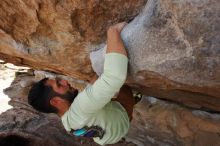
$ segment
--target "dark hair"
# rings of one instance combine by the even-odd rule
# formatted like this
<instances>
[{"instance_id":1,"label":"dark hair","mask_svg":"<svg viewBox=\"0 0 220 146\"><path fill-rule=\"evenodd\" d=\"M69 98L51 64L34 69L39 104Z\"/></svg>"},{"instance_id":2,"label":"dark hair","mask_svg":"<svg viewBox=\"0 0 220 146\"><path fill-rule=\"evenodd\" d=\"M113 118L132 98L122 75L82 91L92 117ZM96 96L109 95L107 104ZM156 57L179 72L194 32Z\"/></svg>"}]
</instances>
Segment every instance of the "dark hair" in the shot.
<instances>
[{"instance_id":1,"label":"dark hair","mask_svg":"<svg viewBox=\"0 0 220 146\"><path fill-rule=\"evenodd\" d=\"M29 92L28 97L28 102L32 107L41 112L48 113L57 113L58 111L55 107L50 104L51 95L52 95L54 91L53 91L52 87L45 85L45 84L48 79L49 78L45 78L41 80L33 85Z\"/></svg>"},{"instance_id":2,"label":"dark hair","mask_svg":"<svg viewBox=\"0 0 220 146\"><path fill-rule=\"evenodd\" d=\"M41 80L33 85L29 92L28 99L28 103L31 105L37 110L41 112L48 113L56 113L58 112L57 108L51 105L50 102L51 99L56 96L60 96L59 97L64 99L70 103L72 103L76 96L77 96L78 92L78 90L73 91L75 92L67 91L66 93L62 94L60 94L54 91L52 87L48 85L45 85L45 84L48 79L49 78L45 78Z\"/></svg>"}]
</instances>

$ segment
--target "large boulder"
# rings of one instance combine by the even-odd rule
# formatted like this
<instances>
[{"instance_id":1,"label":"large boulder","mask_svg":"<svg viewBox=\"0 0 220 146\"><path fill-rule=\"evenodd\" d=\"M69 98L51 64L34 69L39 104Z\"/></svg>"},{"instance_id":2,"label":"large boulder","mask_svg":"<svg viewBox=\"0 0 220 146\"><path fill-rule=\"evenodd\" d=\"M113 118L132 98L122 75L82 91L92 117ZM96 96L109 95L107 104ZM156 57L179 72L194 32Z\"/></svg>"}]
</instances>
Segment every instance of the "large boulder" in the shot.
<instances>
[{"instance_id":1,"label":"large boulder","mask_svg":"<svg viewBox=\"0 0 220 146\"><path fill-rule=\"evenodd\" d=\"M115 1L103 0L92 0L88 1L74 0L75 1L68 0L64 1L52 0L32 0L28 1L24 0L19 1L15 0L1 0L0 7L0 58L18 65L25 65L30 66L36 69L48 70L67 75L84 80L90 80L94 73L91 67L89 57L89 52L98 48L99 48L100 44L104 42L106 38L105 34L108 27L113 24L120 21L128 21L134 18L139 12L145 4L147 0L119 0Z\"/></svg>"},{"instance_id":2,"label":"large boulder","mask_svg":"<svg viewBox=\"0 0 220 146\"><path fill-rule=\"evenodd\" d=\"M132 22L128 24L122 32L122 36L129 53L130 64L129 68L130 74L128 79L128 83L147 95L163 98L170 100L196 108L201 108L208 111L220 111L220 26L220 8L220 2L217 0L208 0L204 1L200 0L187 1L159 0L149 0L144 9ZM99 56L103 56L104 50L100 50L91 53L92 64L95 71L100 75L104 58ZM102 58L102 60L96 58Z\"/></svg>"},{"instance_id":3,"label":"large boulder","mask_svg":"<svg viewBox=\"0 0 220 146\"><path fill-rule=\"evenodd\" d=\"M220 146L220 138L219 134L220 128L220 114L213 114L206 112L198 110L190 109L173 104L169 102L162 101L152 97L148 97L144 96L141 101L141 102L136 105L134 109L133 119L131 123L131 127L127 136L127 141L131 141L139 146L201 146Z\"/></svg>"},{"instance_id":4,"label":"large boulder","mask_svg":"<svg viewBox=\"0 0 220 146\"><path fill-rule=\"evenodd\" d=\"M124 30L122 35L128 49L130 60L131 82L146 94L155 96L160 98L164 98L182 103L195 107L220 111L220 27L220 0L182 0L178 1L170 0L149 0L143 11Z\"/></svg>"},{"instance_id":5,"label":"large boulder","mask_svg":"<svg viewBox=\"0 0 220 146\"><path fill-rule=\"evenodd\" d=\"M219 135L220 127L219 123L220 101L220 0L135 0L121 0L113 1L105 0L75 1L41 0L1 0L0 7L0 59L19 65L24 65L36 69L53 72L52 74L39 71L35 71L36 78L29 75L18 76L11 87L4 92L12 98L10 103L14 108L0 115L0 142L17 140L23 144L30 142L34 145L91 145L95 146L94 142L75 138L64 131L58 116L51 114L43 114L36 111L27 104L27 93L32 82L44 77L43 75L54 77L58 75L69 80L73 86L82 90L96 73L101 74L102 66L104 60L103 56L106 37L105 33L108 27L117 22L134 20L129 23L122 32L122 37L129 54L129 74L126 83L145 94L177 102L185 106L182 106L148 97L144 97L135 108L131 127L126 140L132 143L123 141L115 145L134 145L134 143L141 146L150 145L194 145L198 146L207 145L219 146ZM185 105L192 107L187 109Z\"/></svg>"},{"instance_id":6,"label":"large boulder","mask_svg":"<svg viewBox=\"0 0 220 146\"><path fill-rule=\"evenodd\" d=\"M46 1L34 0L30 1L2 0L0 6L0 58L13 63L21 65L26 65L38 69L47 70L62 74L85 81L89 81L95 74L92 68L89 58L89 53L104 47L105 41L105 34L107 27L114 23L121 21L129 21L135 17L135 19L125 27L122 33L122 37L128 50L130 62L129 75L127 83L146 94L165 99L170 100L196 108L202 108L208 111L220 111L220 40L220 4L219 0L182 0L178 1L170 0L148 0L148 3L144 0L132 1L133 0L107 1L96 0L88 1L62 1L50 0ZM139 11L142 12L136 17ZM146 4L143 10L141 8Z\"/></svg>"}]
</instances>

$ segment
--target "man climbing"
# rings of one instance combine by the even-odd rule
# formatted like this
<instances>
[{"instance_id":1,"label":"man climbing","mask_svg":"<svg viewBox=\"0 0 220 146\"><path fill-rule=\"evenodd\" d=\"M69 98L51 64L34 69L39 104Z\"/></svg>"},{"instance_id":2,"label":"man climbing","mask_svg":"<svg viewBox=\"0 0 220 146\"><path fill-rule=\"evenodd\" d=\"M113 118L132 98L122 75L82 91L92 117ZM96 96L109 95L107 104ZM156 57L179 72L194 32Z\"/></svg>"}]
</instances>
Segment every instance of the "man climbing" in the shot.
<instances>
[{"instance_id":1,"label":"man climbing","mask_svg":"<svg viewBox=\"0 0 220 146\"><path fill-rule=\"evenodd\" d=\"M122 40L120 34L123 28L127 24L123 22L110 27L107 32L107 49L104 66L104 73L91 85L86 87L80 94L76 89L72 88L66 80L56 79L50 79L46 78L33 85L28 96L28 101L36 110L47 113L55 113L59 115L66 130L76 136L93 137L94 141L100 145L113 144L117 142L128 133L129 125L129 119L131 119L132 109L135 102L130 88L126 86L122 86L126 80L128 60L126 51ZM118 97L111 101L112 97L120 90Z\"/></svg>"}]
</instances>

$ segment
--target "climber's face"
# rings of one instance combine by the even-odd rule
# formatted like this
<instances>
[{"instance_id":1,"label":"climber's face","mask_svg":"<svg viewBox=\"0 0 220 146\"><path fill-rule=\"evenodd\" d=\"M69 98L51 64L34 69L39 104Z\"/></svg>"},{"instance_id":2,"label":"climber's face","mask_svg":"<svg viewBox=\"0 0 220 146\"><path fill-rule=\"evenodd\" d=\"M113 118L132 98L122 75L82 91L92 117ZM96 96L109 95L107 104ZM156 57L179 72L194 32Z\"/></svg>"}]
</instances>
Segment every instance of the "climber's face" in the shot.
<instances>
[{"instance_id":1,"label":"climber's face","mask_svg":"<svg viewBox=\"0 0 220 146\"><path fill-rule=\"evenodd\" d=\"M69 82L63 79L59 79L57 78L55 79L49 79L47 80L45 85L51 86L53 90L57 93L58 93L57 96L63 99L68 101L68 102L72 103L74 99L78 92L78 90L70 86L70 84L68 83Z\"/></svg>"},{"instance_id":2,"label":"climber's face","mask_svg":"<svg viewBox=\"0 0 220 146\"><path fill-rule=\"evenodd\" d=\"M60 94L64 94L65 93L69 90L71 89L71 87L69 83L68 82L68 81L61 79L48 79L46 83L46 85L48 85L52 87L54 91Z\"/></svg>"},{"instance_id":3,"label":"climber's face","mask_svg":"<svg viewBox=\"0 0 220 146\"><path fill-rule=\"evenodd\" d=\"M53 87L52 88L54 92L52 94L52 98L50 100L50 104L55 107L58 111L57 115L61 116L68 110L71 105L71 104L77 95L78 94L78 90L74 88L72 88L68 82L68 81L61 79L48 79L45 83L46 87L47 86Z\"/></svg>"}]
</instances>

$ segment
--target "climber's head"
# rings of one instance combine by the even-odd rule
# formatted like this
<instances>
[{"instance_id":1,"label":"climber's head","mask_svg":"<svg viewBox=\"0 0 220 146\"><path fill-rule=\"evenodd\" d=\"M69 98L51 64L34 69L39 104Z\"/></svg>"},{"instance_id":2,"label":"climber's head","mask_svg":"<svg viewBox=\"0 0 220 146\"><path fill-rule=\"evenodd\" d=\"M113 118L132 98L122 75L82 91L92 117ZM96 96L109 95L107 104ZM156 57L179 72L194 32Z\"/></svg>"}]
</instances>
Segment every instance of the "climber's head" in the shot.
<instances>
[{"instance_id":1,"label":"climber's head","mask_svg":"<svg viewBox=\"0 0 220 146\"><path fill-rule=\"evenodd\" d=\"M66 112L71 104L78 93L78 90L71 87L69 83L65 80L61 79L51 79L45 78L34 84L30 91L28 96L28 100L29 104L33 106L36 110L46 113L56 113L61 116Z\"/></svg>"}]
</instances>

